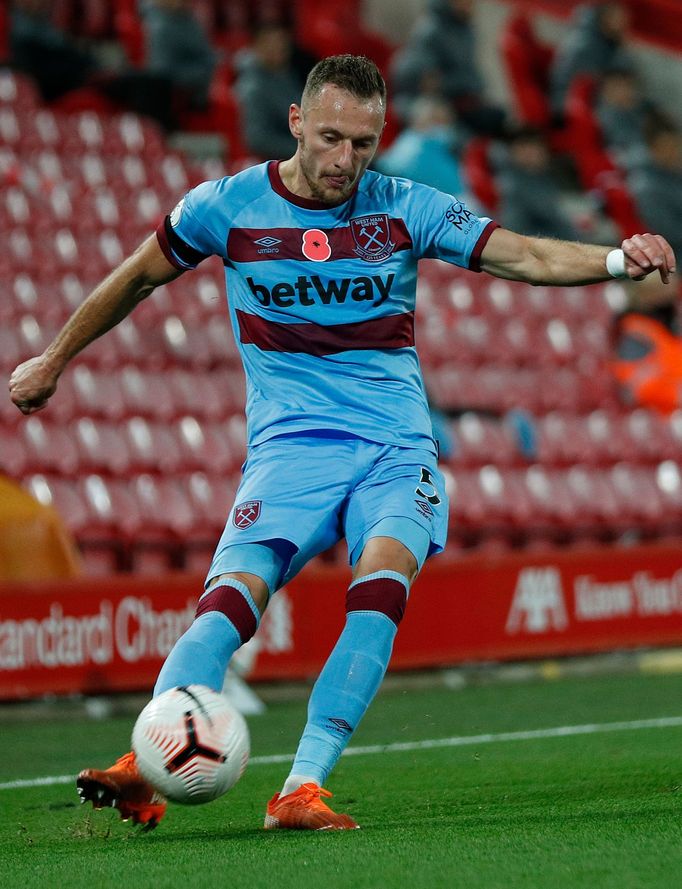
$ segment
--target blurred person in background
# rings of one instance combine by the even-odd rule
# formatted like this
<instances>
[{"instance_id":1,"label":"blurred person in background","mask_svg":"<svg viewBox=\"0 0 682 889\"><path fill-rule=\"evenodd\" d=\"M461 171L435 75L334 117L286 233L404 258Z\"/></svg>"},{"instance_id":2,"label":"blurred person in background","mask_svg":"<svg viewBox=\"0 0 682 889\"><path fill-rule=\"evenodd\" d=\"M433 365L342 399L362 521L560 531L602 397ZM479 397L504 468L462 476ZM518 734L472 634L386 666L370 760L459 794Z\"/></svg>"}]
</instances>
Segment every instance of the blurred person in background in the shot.
<instances>
[{"instance_id":1,"label":"blurred person in background","mask_svg":"<svg viewBox=\"0 0 682 889\"><path fill-rule=\"evenodd\" d=\"M619 165L626 168L637 162L646 151L646 135L648 126L654 124L659 113L653 103L643 96L637 77L632 70L616 68L605 73L600 82L596 105L596 112L605 144Z\"/></svg>"},{"instance_id":2,"label":"blurred person in background","mask_svg":"<svg viewBox=\"0 0 682 889\"><path fill-rule=\"evenodd\" d=\"M646 129L646 151L639 164L633 166L628 175L627 181L636 203L639 215L648 228L663 233L676 251L682 250L682 229L680 224L682 219L682 136L675 124L668 120L654 119Z\"/></svg>"},{"instance_id":3,"label":"blurred person in background","mask_svg":"<svg viewBox=\"0 0 682 889\"><path fill-rule=\"evenodd\" d=\"M9 43L11 64L31 76L36 82L43 98L47 102L54 101L70 91L81 88L86 85L99 68L97 61L87 47L83 47L69 35L56 26L52 21L53 3L48 0L13 0L9 18Z\"/></svg>"},{"instance_id":4,"label":"blurred person in background","mask_svg":"<svg viewBox=\"0 0 682 889\"><path fill-rule=\"evenodd\" d=\"M110 68L102 64L89 44L76 41L67 33L56 26L52 20L54 4L51 0L14 0L10 14L10 64L26 73L35 80L45 102L56 102L84 88L108 100L155 119L167 130L173 130L177 124L174 111L172 84L166 76L149 71L132 68Z\"/></svg>"},{"instance_id":5,"label":"blurred person in background","mask_svg":"<svg viewBox=\"0 0 682 889\"><path fill-rule=\"evenodd\" d=\"M436 93L451 103L461 120L474 132L499 135L504 131L506 115L503 109L487 104L483 98L484 86L476 61L476 37L472 24L473 0L429 0L425 14L417 21L406 43L396 54L392 67L392 78L396 109L404 121L408 119L410 105L425 92Z\"/></svg>"},{"instance_id":6,"label":"blurred person in background","mask_svg":"<svg viewBox=\"0 0 682 889\"><path fill-rule=\"evenodd\" d=\"M455 125L455 116L449 103L439 97L420 97L412 104L409 114L409 125L380 157L376 168L388 175L408 178L466 199L467 190L461 175L460 165L457 157L458 135Z\"/></svg>"},{"instance_id":7,"label":"blurred person in background","mask_svg":"<svg viewBox=\"0 0 682 889\"><path fill-rule=\"evenodd\" d=\"M577 7L573 16L573 24L559 44L551 72L551 96L553 108L559 116L563 113L567 93L577 75L589 75L597 78L612 69L635 71L635 63L628 44L629 12L623 4L617 1Z\"/></svg>"},{"instance_id":8,"label":"blurred person in background","mask_svg":"<svg viewBox=\"0 0 682 889\"><path fill-rule=\"evenodd\" d=\"M562 207L563 197L552 170L550 153L543 134L533 127L521 127L512 135L506 154L502 155L497 180L500 196L499 216L504 226L525 234L572 240L577 239L577 231L567 212Z\"/></svg>"},{"instance_id":9,"label":"blurred person in background","mask_svg":"<svg viewBox=\"0 0 682 889\"><path fill-rule=\"evenodd\" d=\"M617 317L614 323L612 372L618 383L621 397L628 406L641 406L653 408L666 415L682 406L682 327L680 315L680 277L673 276L670 284L664 286L652 276L641 282L628 286L628 304L626 310Z\"/></svg>"},{"instance_id":10,"label":"blurred person in background","mask_svg":"<svg viewBox=\"0 0 682 889\"><path fill-rule=\"evenodd\" d=\"M244 140L249 151L258 158L286 158L296 147L289 128L288 117L288 107L301 95L302 83L292 63L293 42L290 30L285 24L276 21L257 24L251 46L241 51L235 59L237 74L235 89L239 102Z\"/></svg>"},{"instance_id":11,"label":"blurred person in background","mask_svg":"<svg viewBox=\"0 0 682 889\"><path fill-rule=\"evenodd\" d=\"M210 87L217 59L209 38L193 11L190 0L151 0L143 7L143 21L146 49L146 71L167 78L173 86L180 105L195 110L203 110L207 107Z\"/></svg>"}]
</instances>

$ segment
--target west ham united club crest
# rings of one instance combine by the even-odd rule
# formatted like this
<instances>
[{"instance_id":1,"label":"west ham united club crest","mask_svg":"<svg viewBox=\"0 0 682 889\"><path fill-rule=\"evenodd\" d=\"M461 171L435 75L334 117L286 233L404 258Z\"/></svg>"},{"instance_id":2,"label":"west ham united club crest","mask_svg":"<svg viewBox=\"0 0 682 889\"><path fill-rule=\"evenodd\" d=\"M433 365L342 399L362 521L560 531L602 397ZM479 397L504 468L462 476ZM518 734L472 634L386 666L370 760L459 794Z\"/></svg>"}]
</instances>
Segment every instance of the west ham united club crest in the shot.
<instances>
[{"instance_id":1,"label":"west ham united club crest","mask_svg":"<svg viewBox=\"0 0 682 889\"><path fill-rule=\"evenodd\" d=\"M235 506L233 517L233 523L237 529L246 529L255 523L261 515L261 500L255 500L253 501L246 501Z\"/></svg>"},{"instance_id":2,"label":"west ham united club crest","mask_svg":"<svg viewBox=\"0 0 682 889\"><path fill-rule=\"evenodd\" d=\"M395 243L390 240L390 224L387 214L379 214L350 219L350 229L355 244L354 252L364 260L370 262L378 262L382 261L392 254L395 248Z\"/></svg>"}]
</instances>

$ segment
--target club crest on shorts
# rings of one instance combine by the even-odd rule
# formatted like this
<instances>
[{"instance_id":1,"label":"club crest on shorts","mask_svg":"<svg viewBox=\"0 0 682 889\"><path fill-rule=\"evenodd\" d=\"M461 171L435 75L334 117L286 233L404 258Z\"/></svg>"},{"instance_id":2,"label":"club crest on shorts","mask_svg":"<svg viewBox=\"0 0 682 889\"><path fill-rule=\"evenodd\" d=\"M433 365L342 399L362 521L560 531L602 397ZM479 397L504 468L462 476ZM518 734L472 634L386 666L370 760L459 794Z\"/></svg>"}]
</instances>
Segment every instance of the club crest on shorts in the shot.
<instances>
[{"instance_id":1,"label":"club crest on shorts","mask_svg":"<svg viewBox=\"0 0 682 889\"><path fill-rule=\"evenodd\" d=\"M350 230L355 244L354 251L361 258L368 262L378 262L382 261L392 254L395 248L395 243L390 240L390 222L387 214L379 214L354 218L350 220Z\"/></svg>"},{"instance_id":2,"label":"club crest on shorts","mask_svg":"<svg viewBox=\"0 0 682 889\"><path fill-rule=\"evenodd\" d=\"M251 501L246 501L235 506L233 516L233 523L236 528L241 529L246 529L255 523L261 515L261 506L262 502L259 500L253 500Z\"/></svg>"}]
</instances>

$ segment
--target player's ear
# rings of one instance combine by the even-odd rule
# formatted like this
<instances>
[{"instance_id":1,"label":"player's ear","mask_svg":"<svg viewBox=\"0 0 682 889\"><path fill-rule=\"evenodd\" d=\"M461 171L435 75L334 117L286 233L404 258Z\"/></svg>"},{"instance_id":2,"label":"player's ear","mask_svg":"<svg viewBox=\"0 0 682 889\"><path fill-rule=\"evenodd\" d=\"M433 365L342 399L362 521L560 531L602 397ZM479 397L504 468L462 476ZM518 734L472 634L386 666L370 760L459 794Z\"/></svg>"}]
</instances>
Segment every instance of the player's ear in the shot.
<instances>
[{"instance_id":1,"label":"player's ear","mask_svg":"<svg viewBox=\"0 0 682 889\"><path fill-rule=\"evenodd\" d=\"M295 139L300 139L302 135L303 121L303 115L301 107L293 103L289 107L289 124L290 130Z\"/></svg>"}]
</instances>

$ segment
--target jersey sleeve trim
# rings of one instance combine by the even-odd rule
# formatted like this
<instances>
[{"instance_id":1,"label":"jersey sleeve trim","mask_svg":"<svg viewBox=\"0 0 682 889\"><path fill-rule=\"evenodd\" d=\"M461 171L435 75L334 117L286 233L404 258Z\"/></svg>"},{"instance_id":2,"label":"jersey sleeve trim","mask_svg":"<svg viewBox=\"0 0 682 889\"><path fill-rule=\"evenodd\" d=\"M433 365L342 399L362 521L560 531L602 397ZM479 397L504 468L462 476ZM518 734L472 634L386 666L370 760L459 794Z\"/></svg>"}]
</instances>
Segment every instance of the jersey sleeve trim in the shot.
<instances>
[{"instance_id":1,"label":"jersey sleeve trim","mask_svg":"<svg viewBox=\"0 0 682 889\"><path fill-rule=\"evenodd\" d=\"M177 268L183 270L194 269L204 259L208 258L208 254L202 253L189 245L176 233L171 224L170 217L166 216L155 232L162 251L171 264Z\"/></svg>"},{"instance_id":2,"label":"jersey sleeve trim","mask_svg":"<svg viewBox=\"0 0 682 889\"><path fill-rule=\"evenodd\" d=\"M468 266L469 270L476 272L481 272L481 255L490 237L495 230L501 226L495 221L490 221L485 227L481 233L471 253Z\"/></svg>"}]
</instances>

